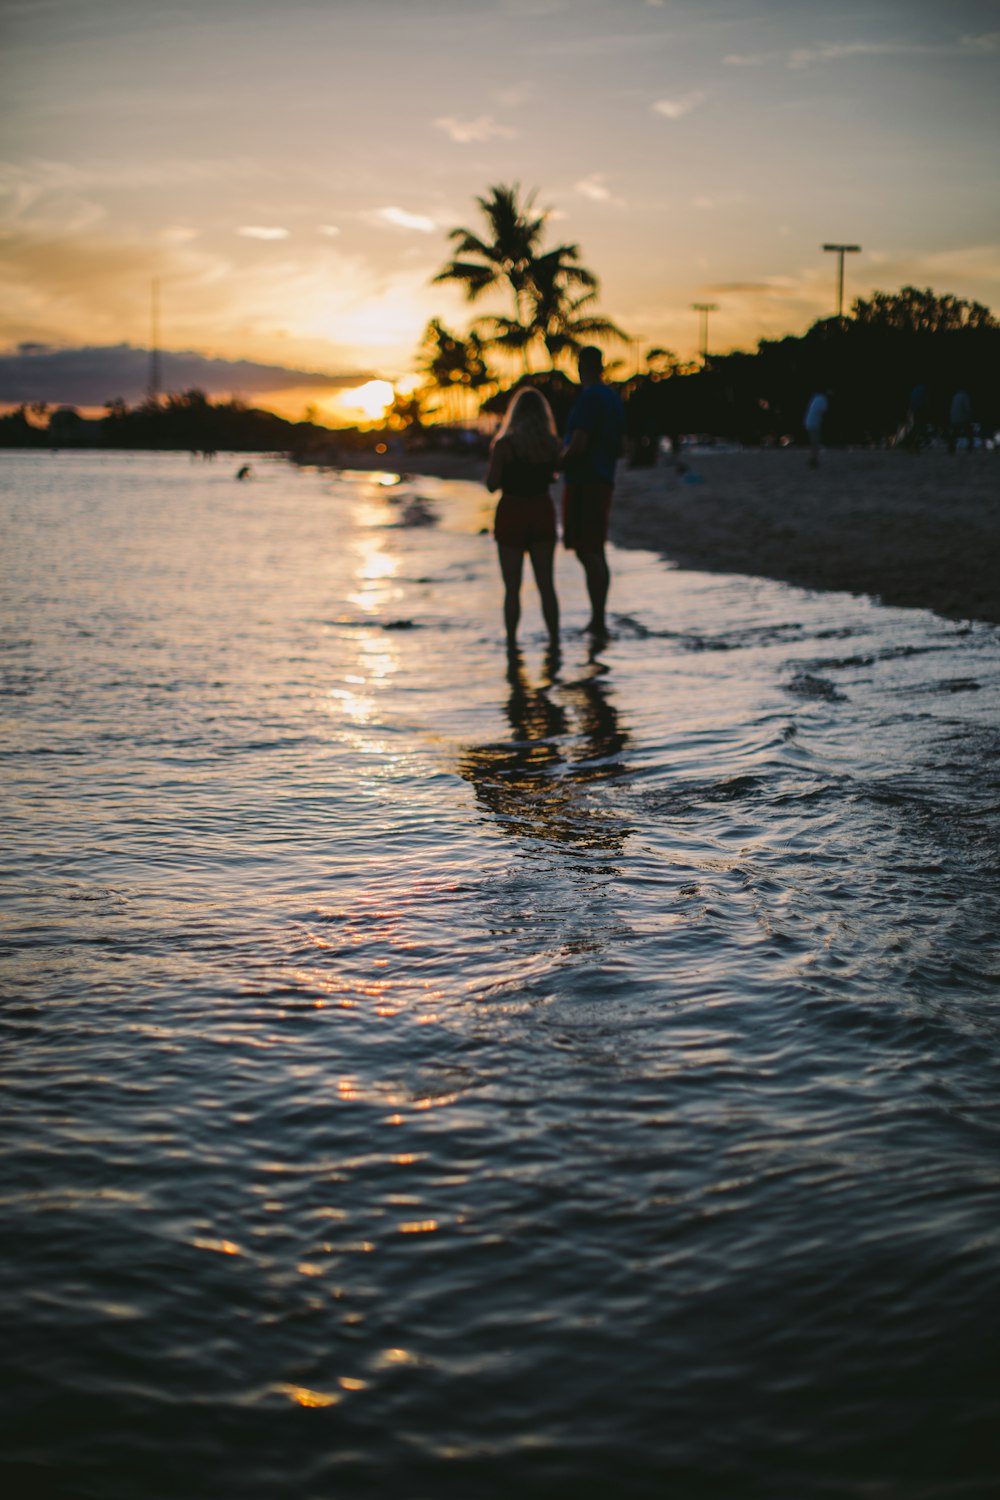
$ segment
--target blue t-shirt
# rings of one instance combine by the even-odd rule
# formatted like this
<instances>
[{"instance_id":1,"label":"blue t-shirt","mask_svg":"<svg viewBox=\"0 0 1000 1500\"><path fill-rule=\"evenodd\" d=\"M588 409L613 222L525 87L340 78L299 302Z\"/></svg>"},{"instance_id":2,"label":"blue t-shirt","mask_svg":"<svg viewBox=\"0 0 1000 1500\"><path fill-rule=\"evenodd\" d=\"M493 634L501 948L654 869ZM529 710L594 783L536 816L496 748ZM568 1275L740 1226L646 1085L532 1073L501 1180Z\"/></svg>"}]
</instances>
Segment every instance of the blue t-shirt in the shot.
<instances>
[{"instance_id":1,"label":"blue t-shirt","mask_svg":"<svg viewBox=\"0 0 1000 1500\"><path fill-rule=\"evenodd\" d=\"M567 463L565 473L567 481L578 484L598 480L613 484L616 463L621 452L624 429L624 405L618 393L599 381L584 388L572 409L567 423L566 438L567 444L577 430L587 434L587 444L584 452Z\"/></svg>"}]
</instances>

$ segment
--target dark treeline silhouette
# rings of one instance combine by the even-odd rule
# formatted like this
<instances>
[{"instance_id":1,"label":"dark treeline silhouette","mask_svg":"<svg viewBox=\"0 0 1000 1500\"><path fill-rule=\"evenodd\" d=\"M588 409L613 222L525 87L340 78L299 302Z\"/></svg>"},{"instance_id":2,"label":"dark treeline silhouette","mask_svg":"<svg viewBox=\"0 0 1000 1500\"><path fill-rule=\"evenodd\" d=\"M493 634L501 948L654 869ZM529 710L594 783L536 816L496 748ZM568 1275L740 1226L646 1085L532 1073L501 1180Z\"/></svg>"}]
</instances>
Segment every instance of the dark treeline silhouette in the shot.
<instances>
[{"instance_id":1,"label":"dark treeline silhouette","mask_svg":"<svg viewBox=\"0 0 1000 1500\"><path fill-rule=\"evenodd\" d=\"M121 449L272 452L307 452L336 442L338 448L369 447L377 440L372 434L354 429L333 430L312 421L294 422L236 400L213 403L201 390L191 390L130 407L121 399L107 402L104 418L85 420L73 407L59 407L51 411L42 403L20 408L0 418L0 447L87 447Z\"/></svg>"},{"instance_id":2,"label":"dark treeline silhouette","mask_svg":"<svg viewBox=\"0 0 1000 1500\"><path fill-rule=\"evenodd\" d=\"M710 356L705 368L682 363L664 349L649 350L646 371L621 380L618 387L626 402L630 458L633 463L654 462L660 437L696 434L755 446L801 440L804 409L815 390L831 392L822 438L828 443L885 444L902 433L914 388L927 387L926 418L933 430L946 432L952 399L960 391L968 394L973 422L989 437L1000 428L1000 324L984 305L905 286L899 293L877 292L854 303L851 317L820 319L802 336L760 341L757 351ZM455 435L434 422L444 415L456 426L471 420L474 409L498 419L514 393L528 382L546 395L561 431L580 388L558 367L524 373L508 387L489 368L486 356L491 341L453 336L435 322L421 351L427 386L394 402L385 428L330 428L309 420L294 422L235 400L214 403L199 389L129 407L121 400L107 402L105 417L87 422L73 407L24 406L0 419L0 447L87 447L211 451L286 452L301 458L349 464L352 452L400 453L401 448L446 448ZM436 396L454 391L474 397L470 412L433 404Z\"/></svg>"},{"instance_id":3,"label":"dark treeline silhouette","mask_svg":"<svg viewBox=\"0 0 1000 1500\"><path fill-rule=\"evenodd\" d=\"M818 320L803 336L761 341L756 352L711 356L705 369L691 372L671 363L625 382L632 443L672 433L698 433L752 445L801 438L804 408L812 392L825 389L831 393L828 421L824 424L824 442L881 443L895 439L905 424L911 392L919 383L928 387L928 422L940 432L948 427L950 402L957 391L968 392L975 421L991 435L1000 424L1000 325L982 305L905 286L899 293L876 292L870 300L855 301L852 317Z\"/></svg>"}]
</instances>

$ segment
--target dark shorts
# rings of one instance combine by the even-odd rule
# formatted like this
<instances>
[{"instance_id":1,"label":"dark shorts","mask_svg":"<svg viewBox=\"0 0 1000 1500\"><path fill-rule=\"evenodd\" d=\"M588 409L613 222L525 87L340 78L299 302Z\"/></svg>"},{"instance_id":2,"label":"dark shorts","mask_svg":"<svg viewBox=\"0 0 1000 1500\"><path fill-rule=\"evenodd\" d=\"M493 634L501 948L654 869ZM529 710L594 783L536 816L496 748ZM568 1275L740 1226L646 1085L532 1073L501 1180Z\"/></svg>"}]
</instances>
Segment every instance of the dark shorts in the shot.
<instances>
[{"instance_id":1,"label":"dark shorts","mask_svg":"<svg viewBox=\"0 0 1000 1500\"><path fill-rule=\"evenodd\" d=\"M575 484L568 483L562 493L562 543L573 552L599 552L607 540L607 522L612 506L612 487L598 477Z\"/></svg>"},{"instance_id":2,"label":"dark shorts","mask_svg":"<svg viewBox=\"0 0 1000 1500\"><path fill-rule=\"evenodd\" d=\"M498 544L528 551L533 545L548 543L554 545L556 538L555 514L551 496L547 493L526 497L502 495L497 506L494 525L494 535Z\"/></svg>"},{"instance_id":3,"label":"dark shorts","mask_svg":"<svg viewBox=\"0 0 1000 1500\"><path fill-rule=\"evenodd\" d=\"M565 484L563 498L563 540L566 548L579 552L599 552L606 544L613 489L611 484L597 480Z\"/></svg>"}]
</instances>

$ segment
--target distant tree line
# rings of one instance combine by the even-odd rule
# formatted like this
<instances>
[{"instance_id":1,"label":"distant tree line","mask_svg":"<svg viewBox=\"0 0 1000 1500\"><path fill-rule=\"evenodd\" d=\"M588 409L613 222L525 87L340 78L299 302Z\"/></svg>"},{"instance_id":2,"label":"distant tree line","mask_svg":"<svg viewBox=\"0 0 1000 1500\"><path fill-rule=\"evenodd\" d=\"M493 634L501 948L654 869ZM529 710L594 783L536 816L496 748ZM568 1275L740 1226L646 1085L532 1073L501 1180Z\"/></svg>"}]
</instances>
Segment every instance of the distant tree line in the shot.
<instances>
[{"instance_id":1,"label":"distant tree line","mask_svg":"<svg viewBox=\"0 0 1000 1500\"><path fill-rule=\"evenodd\" d=\"M0 418L0 447L89 447L120 449L271 452L311 446L331 439L331 431L311 421L291 422L271 412L254 408L236 399L213 404L203 391L193 389L165 397L162 401L147 400L131 408L119 398L106 402L104 418L86 421L72 406L50 410L42 404L21 408ZM350 434L337 435L349 442Z\"/></svg>"},{"instance_id":2,"label":"distant tree line","mask_svg":"<svg viewBox=\"0 0 1000 1500\"><path fill-rule=\"evenodd\" d=\"M928 389L927 417L939 430L947 425L951 400L958 390L969 393L975 419L992 434L1000 424L1000 325L984 305L906 286L898 293L880 292L854 303L851 317L819 320L803 336L761 341L756 352L711 356L704 371L652 373L628 382L632 431L654 428L662 432L702 432L747 443L775 442L799 435L804 409L811 394L822 389L830 393L829 417L823 435L833 442L880 443L893 439L905 423L911 392L920 384Z\"/></svg>"}]
</instances>

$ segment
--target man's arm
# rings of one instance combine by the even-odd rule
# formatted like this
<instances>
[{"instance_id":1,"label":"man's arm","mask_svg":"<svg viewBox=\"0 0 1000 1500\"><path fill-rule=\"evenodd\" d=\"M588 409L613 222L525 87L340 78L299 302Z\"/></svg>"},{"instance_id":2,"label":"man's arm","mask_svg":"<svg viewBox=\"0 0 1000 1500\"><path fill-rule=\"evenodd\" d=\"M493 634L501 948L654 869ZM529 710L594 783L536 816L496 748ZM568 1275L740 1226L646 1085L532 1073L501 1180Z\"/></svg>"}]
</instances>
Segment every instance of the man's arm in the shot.
<instances>
[{"instance_id":1,"label":"man's arm","mask_svg":"<svg viewBox=\"0 0 1000 1500\"><path fill-rule=\"evenodd\" d=\"M563 466L580 458L586 453L590 440L590 429L594 428L597 418L589 388L583 392L571 414L572 432L562 451L562 460Z\"/></svg>"},{"instance_id":2,"label":"man's arm","mask_svg":"<svg viewBox=\"0 0 1000 1500\"><path fill-rule=\"evenodd\" d=\"M580 429L576 429L573 433L568 444L563 447L561 458L564 465L583 455L586 451L588 444L588 434Z\"/></svg>"}]
</instances>

